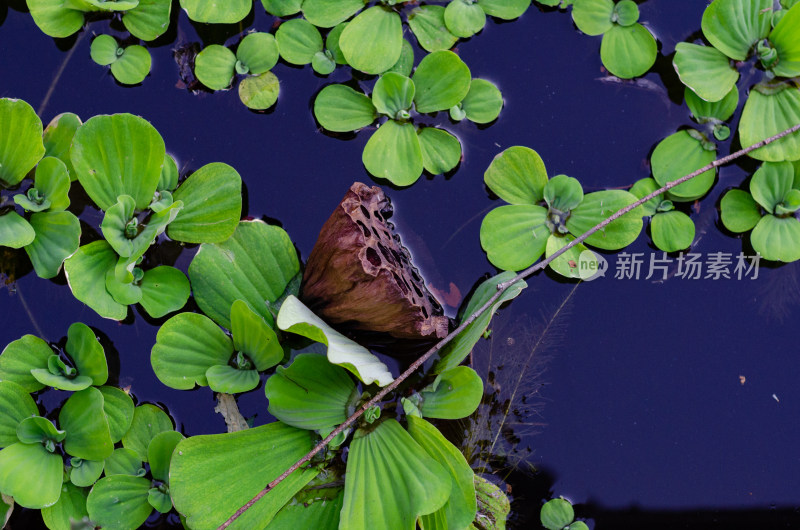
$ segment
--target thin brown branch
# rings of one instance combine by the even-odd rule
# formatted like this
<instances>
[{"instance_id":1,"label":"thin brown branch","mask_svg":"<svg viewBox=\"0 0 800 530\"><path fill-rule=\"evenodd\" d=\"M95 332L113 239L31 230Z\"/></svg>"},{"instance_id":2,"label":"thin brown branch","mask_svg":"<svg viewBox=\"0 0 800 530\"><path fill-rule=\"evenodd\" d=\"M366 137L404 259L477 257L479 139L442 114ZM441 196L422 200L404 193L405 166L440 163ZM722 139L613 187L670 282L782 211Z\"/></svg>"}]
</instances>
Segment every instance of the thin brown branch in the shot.
<instances>
[{"instance_id":1,"label":"thin brown branch","mask_svg":"<svg viewBox=\"0 0 800 530\"><path fill-rule=\"evenodd\" d=\"M800 130L800 122L798 124L775 135L717 160L664 186L630 205L623 208L572 241L550 256L516 275L512 280L498 284L498 291L481 307L462 321L458 327L432 347L391 383L385 387L321 441L308 453L271 482L220 526L218 530L225 529L254 504L292 473L308 462L318 453L335 437L350 426L367 410L378 403L389 393L395 389L429 359L490 308L511 286L545 267L555 259L623 215L670 189L707 171L728 163L742 156Z\"/></svg>"}]
</instances>

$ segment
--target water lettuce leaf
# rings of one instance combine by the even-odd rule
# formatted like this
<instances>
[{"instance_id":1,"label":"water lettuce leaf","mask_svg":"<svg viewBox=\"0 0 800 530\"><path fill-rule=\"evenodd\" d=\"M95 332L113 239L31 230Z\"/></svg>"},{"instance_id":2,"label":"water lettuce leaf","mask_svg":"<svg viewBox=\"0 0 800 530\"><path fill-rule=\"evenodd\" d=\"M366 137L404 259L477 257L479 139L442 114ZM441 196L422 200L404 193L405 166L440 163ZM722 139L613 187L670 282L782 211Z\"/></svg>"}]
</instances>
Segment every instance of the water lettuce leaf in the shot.
<instances>
[{"instance_id":1,"label":"water lettuce leaf","mask_svg":"<svg viewBox=\"0 0 800 530\"><path fill-rule=\"evenodd\" d=\"M232 433L196 436L180 441L174 451L170 469L170 492L176 509L185 516L189 526L198 530L215 529L239 508L246 503L266 485L313 448L312 432L288 426L280 422L274 422L266 425ZM256 503L229 527L233 529L265 528L278 511L303 487L319 473L316 467L296 471Z\"/></svg>"}]
</instances>

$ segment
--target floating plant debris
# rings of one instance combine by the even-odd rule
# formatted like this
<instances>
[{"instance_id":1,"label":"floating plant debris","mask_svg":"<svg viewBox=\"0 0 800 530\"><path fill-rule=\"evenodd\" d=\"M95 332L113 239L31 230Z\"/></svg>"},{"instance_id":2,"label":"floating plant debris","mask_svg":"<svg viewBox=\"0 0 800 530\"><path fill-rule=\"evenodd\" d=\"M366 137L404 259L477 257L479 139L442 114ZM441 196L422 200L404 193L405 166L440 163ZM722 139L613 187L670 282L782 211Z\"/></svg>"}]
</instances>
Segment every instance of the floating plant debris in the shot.
<instances>
[{"instance_id":1,"label":"floating plant debris","mask_svg":"<svg viewBox=\"0 0 800 530\"><path fill-rule=\"evenodd\" d=\"M443 315L441 305L425 286L424 280L412 262L410 253L402 244L391 223L387 222L393 211L390 201L379 187L355 182L331 216L323 226L317 241L308 259L301 288L301 299L311 309L331 324L356 330L384 332L396 338L417 339L444 337L448 333L449 319Z\"/></svg>"}]
</instances>

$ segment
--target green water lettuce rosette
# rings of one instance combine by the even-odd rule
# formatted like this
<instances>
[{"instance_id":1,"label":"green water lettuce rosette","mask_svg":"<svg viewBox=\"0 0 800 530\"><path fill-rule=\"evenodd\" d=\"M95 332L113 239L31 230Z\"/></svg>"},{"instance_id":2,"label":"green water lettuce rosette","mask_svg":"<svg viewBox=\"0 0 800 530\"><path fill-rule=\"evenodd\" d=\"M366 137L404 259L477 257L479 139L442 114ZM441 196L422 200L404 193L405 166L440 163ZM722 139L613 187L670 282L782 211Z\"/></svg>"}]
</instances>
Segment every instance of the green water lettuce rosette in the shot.
<instances>
[{"instance_id":1,"label":"green water lettuce rosette","mask_svg":"<svg viewBox=\"0 0 800 530\"><path fill-rule=\"evenodd\" d=\"M492 264L503 270L521 270L530 266L544 254L549 256L620 209L635 202L637 197L624 190L610 190L584 194L581 185L576 179L563 175L548 178L544 164L538 153L528 147L514 146L497 155L485 173L484 180L489 189L510 204L494 208L483 220L480 232L481 244ZM601 231L593 234L586 239L586 244L605 250L615 250L625 247L635 240L643 226L642 209L638 208L612 222ZM588 248L580 243L549 264L551 269L563 276L573 278L594 274L598 269L594 255L584 253ZM580 267L580 262L594 259L595 266Z\"/></svg>"},{"instance_id":2,"label":"green water lettuce rosette","mask_svg":"<svg viewBox=\"0 0 800 530\"><path fill-rule=\"evenodd\" d=\"M233 234L241 213L241 177L227 164L211 163L194 172L179 185L177 166L165 150L164 141L152 125L140 117L127 114L95 116L75 131L70 156L77 178L89 197L105 213L100 227L104 238L82 246L65 261L66 277L73 294L103 317L120 320L126 317L128 305L139 303L151 317L159 317L181 308L187 302L190 292L188 278L179 270L168 265L148 269L142 266L147 249L163 234L174 240L189 243L222 242Z\"/></svg>"},{"instance_id":3,"label":"green water lettuce rosette","mask_svg":"<svg viewBox=\"0 0 800 530\"><path fill-rule=\"evenodd\" d=\"M77 217L67 210L70 203L69 194L71 177L69 168L59 156L63 157L64 144L71 141L70 118L64 118L62 126L58 126L60 116L56 117L46 130L42 131L42 124L35 112L25 101L3 98L0 102L0 188L18 188L32 169L36 168L33 181L27 189L13 196L13 203L4 196L0 201L0 246L25 249L37 274L44 278L51 278L57 275L65 258L78 248L81 231ZM80 120L72 114L79 124Z\"/></svg>"},{"instance_id":4,"label":"green water lettuce rosette","mask_svg":"<svg viewBox=\"0 0 800 530\"><path fill-rule=\"evenodd\" d=\"M126 85L135 85L141 83L150 72L151 64L151 58L147 49L140 45L132 45L125 47L120 46L114 37L107 35L99 35L92 42L90 50L91 57L94 62L102 66L109 66L112 74L117 81Z\"/></svg>"},{"instance_id":5,"label":"green water lettuce rosette","mask_svg":"<svg viewBox=\"0 0 800 530\"><path fill-rule=\"evenodd\" d=\"M800 93L795 82L790 80L800 75L800 6L786 2L776 12L772 0L715 0L705 10L702 20L703 35L712 46L684 42L677 44L673 64L682 82L696 93L699 98L710 102L722 100L733 89L740 76L735 63L755 58L766 72L763 80L751 89L740 120L739 130L742 147L747 147L790 127L800 119ZM767 146L754 150L748 156L765 161L800 160L800 135L795 133Z\"/></svg>"},{"instance_id":6,"label":"green water lettuce rosette","mask_svg":"<svg viewBox=\"0 0 800 530\"><path fill-rule=\"evenodd\" d=\"M214 392L235 393L250 391L259 384L259 373L274 366L283 359L283 351L274 330L242 300L235 300L230 309L231 336L226 335L209 317L194 313L181 313L168 320L159 330L151 355L151 363L157 377L166 385L178 389L191 389L196 385L209 386Z\"/></svg>"},{"instance_id":7,"label":"green water lettuce rosette","mask_svg":"<svg viewBox=\"0 0 800 530\"><path fill-rule=\"evenodd\" d=\"M579 30L588 35L595 36L602 35L600 55L602 62L611 74L624 79L628 79L640 76L647 72L654 63L657 55L657 43L652 34L639 21L639 7L633 0L621 0L616 3L612 0L575 0L572 4L572 19Z\"/></svg>"},{"instance_id":8,"label":"green water lettuce rosette","mask_svg":"<svg viewBox=\"0 0 800 530\"><path fill-rule=\"evenodd\" d=\"M314 104L314 116L325 129L336 132L349 132L369 126L378 118L387 117L365 145L362 159L365 167L373 176L386 179L399 186L413 185L425 169L432 174L445 173L455 168L461 160L461 144L455 136L440 128L415 124L412 120L412 111L419 115L447 111L457 119L467 118L478 123L488 123L496 119L502 107L502 96L495 86L488 81L472 78L468 67L457 55L449 51L437 51L424 57L411 77L395 72L386 73L377 80L370 97L345 85L336 84L327 86L319 93Z\"/></svg>"},{"instance_id":9,"label":"green water lettuce rosette","mask_svg":"<svg viewBox=\"0 0 800 530\"><path fill-rule=\"evenodd\" d=\"M738 189L732 189L723 196L720 206L723 225L732 232L741 233L751 231L750 240L753 247L764 259L785 262L791 262L800 259L800 222L797 218L797 212L800 207L800 164L785 162L765 162L755 173L750 180L749 191Z\"/></svg>"},{"instance_id":10,"label":"green water lettuce rosette","mask_svg":"<svg viewBox=\"0 0 800 530\"><path fill-rule=\"evenodd\" d=\"M195 59L195 74L200 82L212 90L224 90L228 88L237 74L241 77L238 89L240 100L249 108L256 110L264 110L272 106L277 100L280 88L278 78L270 70L277 64L279 57L278 45L275 36L268 33L254 32L246 35L239 43L235 53L225 46L213 44L203 49Z\"/></svg>"}]
</instances>

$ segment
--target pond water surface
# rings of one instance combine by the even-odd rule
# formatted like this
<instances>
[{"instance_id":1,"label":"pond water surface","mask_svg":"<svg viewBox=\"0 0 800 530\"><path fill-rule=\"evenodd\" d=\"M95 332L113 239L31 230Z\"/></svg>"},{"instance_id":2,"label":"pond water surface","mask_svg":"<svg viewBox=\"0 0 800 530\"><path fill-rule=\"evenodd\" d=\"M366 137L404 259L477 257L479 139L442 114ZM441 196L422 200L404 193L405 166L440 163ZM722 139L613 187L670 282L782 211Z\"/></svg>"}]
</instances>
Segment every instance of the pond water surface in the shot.
<instances>
[{"instance_id":1,"label":"pond water surface","mask_svg":"<svg viewBox=\"0 0 800 530\"><path fill-rule=\"evenodd\" d=\"M798 266L759 267L758 278L697 279L646 277L652 258L661 258L644 232L626 252L643 254L640 278L615 279L620 255L606 254L610 269L604 278L578 285L541 273L529 280L529 288L494 321L491 339L480 344L472 359L477 368L489 366L500 398L518 400L494 452L513 451L505 466L495 466L499 478L507 477L515 508L512 528L538 528L538 509L545 498L564 495L593 528L800 528L800 451L800 365L797 361ZM465 160L451 176L424 177L408 189L395 189L380 181L395 205L394 223L429 282L442 291L452 284L465 296L484 275L496 273L479 245L478 232L484 213L500 203L485 190L481 176L495 155L511 145L526 145L540 152L551 176L562 172L579 179L587 191L626 186L649 175L648 156L657 142L690 122L670 61L676 42L696 37L705 3L693 0L651 0L640 5L643 20L659 39L661 54L654 70L638 82L620 83L606 77L599 59L600 39L579 34L567 13L533 7L515 23L489 22L482 33L457 47L475 77L491 79L504 93L505 107L497 122L487 127L446 123L462 142ZM128 112L143 116L159 130L180 168L191 171L216 160L235 166L245 182L245 215L281 223L305 259L322 225L353 181L374 182L360 163L368 132L344 141L321 132L310 111L314 96L327 83L350 79L344 68L328 78L282 63L273 70L282 82L280 100L267 114L248 111L233 92L193 93L182 87L172 50L187 44L237 42L239 27L215 34L194 25L176 9L171 30L151 48L153 71L140 87L123 87L88 57L92 33L122 34L117 26L95 21L76 38L56 41L40 32L19 0L0 4L0 97L22 98L38 110L45 124L55 115L70 110L85 119L98 114ZM0 345L32 332L50 341L62 340L70 323L81 320L99 332L118 374L118 382L140 401L164 403L185 435L222 432L225 426L208 388L188 392L169 389L156 380L148 360L159 324L136 311L122 324L102 319L72 296L63 278L40 280L31 270L24 253L3 251L2 273L17 278L0 289ZM692 252L739 254L744 242L720 228L718 201L725 188L738 186L756 166L746 162L721 169L718 183L693 214L699 236ZM242 413L260 425L269 421L262 386L239 399ZM185 270L195 250L161 244L160 258ZM243 26L269 32L274 20L258 4ZM35 516L15 515L14 528L35 527ZM100 218L88 211L81 219L96 226ZM84 238L94 230L84 223ZM458 307L445 307L451 317Z\"/></svg>"}]
</instances>

